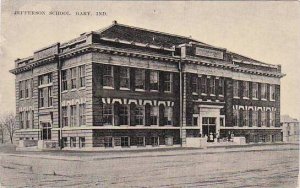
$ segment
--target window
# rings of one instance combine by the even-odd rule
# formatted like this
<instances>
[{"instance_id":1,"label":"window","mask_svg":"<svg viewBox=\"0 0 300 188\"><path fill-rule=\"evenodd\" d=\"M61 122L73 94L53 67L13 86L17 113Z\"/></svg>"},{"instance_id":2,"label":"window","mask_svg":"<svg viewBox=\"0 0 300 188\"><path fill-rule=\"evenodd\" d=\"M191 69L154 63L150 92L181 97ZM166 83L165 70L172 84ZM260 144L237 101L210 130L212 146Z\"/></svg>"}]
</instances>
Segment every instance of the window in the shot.
<instances>
[{"instance_id":1,"label":"window","mask_svg":"<svg viewBox=\"0 0 300 188\"><path fill-rule=\"evenodd\" d=\"M269 109L267 112L266 110L266 126L269 127L270 127L271 123L271 113Z\"/></svg>"},{"instance_id":2,"label":"window","mask_svg":"<svg viewBox=\"0 0 300 188\"><path fill-rule=\"evenodd\" d=\"M197 75L193 75L191 78L191 89L192 93L196 94L197 92L198 94L198 76Z\"/></svg>"},{"instance_id":3,"label":"window","mask_svg":"<svg viewBox=\"0 0 300 188\"><path fill-rule=\"evenodd\" d=\"M235 97L239 97L239 81L235 80L233 82L233 96Z\"/></svg>"},{"instance_id":4,"label":"window","mask_svg":"<svg viewBox=\"0 0 300 188\"><path fill-rule=\"evenodd\" d=\"M50 83L52 83L52 74L50 73L48 74L47 75L47 81L48 85Z\"/></svg>"},{"instance_id":5,"label":"window","mask_svg":"<svg viewBox=\"0 0 300 188\"><path fill-rule=\"evenodd\" d=\"M164 125L172 125L173 110L172 107L165 107L164 116Z\"/></svg>"},{"instance_id":6,"label":"window","mask_svg":"<svg viewBox=\"0 0 300 188\"><path fill-rule=\"evenodd\" d=\"M103 86L110 87L114 87L113 82L113 67L109 65L104 65L103 68Z\"/></svg>"},{"instance_id":7,"label":"window","mask_svg":"<svg viewBox=\"0 0 300 188\"><path fill-rule=\"evenodd\" d=\"M86 125L86 104L80 104L79 107L79 125Z\"/></svg>"},{"instance_id":8,"label":"window","mask_svg":"<svg viewBox=\"0 0 300 188\"><path fill-rule=\"evenodd\" d=\"M198 117L193 117L193 126L198 126Z\"/></svg>"},{"instance_id":9,"label":"window","mask_svg":"<svg viewBox=\"0 0 300 188\"><path fill-rule=\"evenodd\" d=\"M40 75L38 78L38 82L39 84L38 85L40 86L45 84L49 84L52 83L52 73L47 73L49 74Z\"/></svg>"},{"instance_id":10,"label":"window","mask_svg":"<svg viewBox=\"0 0 300 188\"><path fill-rule=\"evenodd\" d=\"M267 84L263 83L261 85L261 98L263 99L267 99Z\"/></svg>"},{"instance_id":11,"label":"window","mask_svg":"<svg viewBox=\"0 0 300 188\"><path fill-rule=\"evenodd\" d=\"M62 125L63 127L68 126L68 117L67 106L63 106L62 109Z\"/></svg>"},{"instance_id":12,"label":"window","mask_svg":"<svg viewBox=\"0 0 300 188\"><path fill-rule=\"evenodd\" d=\"M145 88L145 70L141 69L136 69L135 74L135 89L137 89L144 90Z\"/></svg>"},{"instance_id":13,"label":"window","mask_svg":"<svg viewBox=\"0 0 300 188\"><path fill-rule=\"evenodd\" d=\"M275 98L275 85L270 85L270 100L273 100L274 102Z\"/></svg>"},{"instance_id":14,"label":"window","mask_svg":"<svg viewBox=\"0 0 300 188\"><path fill-rule=\"evenodd\" d=\"M137 137L137 146L141 147L142 145L142 147L145 146L145 137Z\"/></svg>"},{"instance_id":15,"label":"window","mask_svg":"<svg viewBox=\"0 0 300 188\"><path fill-rule=\"evenodd\" d=\"M258 119L258 127L261 127L262 125L262 111L260 110L258 110L258 115L257 113L258 117L257 115Z\"/></svg>"},{"instance_id":16,"label":"window","mask_svg":"<svg viewBox=\"0 0 300 188\"><path fill-rule=\"evenodd\" d=\"M129 137L121 137L121 147L129 147L130 146L129 141L130 140Z\"/></svg>"},{"instance_id":17,"label":"window","mask_svg":"<svg viewBox=\"0 0 300 188\"><path fill-rule=\"evenodd\" d=\"M258 99L258 83L254 82L252 84L252 98L257 99Z\"/></svg>"},{"instance_id":18,"label":"window","mask_svg":"<svg viewBox=\"0 0 300 188\"><path fill-rule=\"evenodd\" d=\"M250 94L249 93L249 82L245 81L243 81L243 97L249 98Z\"/></svg>"},{"instance_id":19,"label":"window","mask_svg":"<svg viewBox=\"0 0 300 188\"><path fill-rule=\"evenodd\" d=\"M136 106L135 111L135 125L144 125L144 106Z\"/></svg>"},{"instance_id":20,"label":"window","mask_svg":"<svg viewBox=\"0 0 300 188\"><path fill-rule=\"evenodd\" d=\"M119 110L119 117L120 125L128 125L129 123L129 109L128 111L129 106L127 105L120 105Z\"/></svg>"},{"instance_id":21,"label":"window","mask_svg":"<svg viewBox=\"0 0 300 188\"><path fill-rule=\"evenodd\" d=\"M50 87L52 86L48 87L48 105L49 107L53 105L53 101L52 92L52 87Z\"/></svg>"},{"instance_id":22,"label":"window","mask_svg":"<svg viewBox=\"0 0 300 188\"><path fill-rule=\"evenodd\" d=\"M220 95L224 96L224 92L225 94L224 89L224 78L219 78L219 88L218 92L219 90L219 95Z\"/></svg>"},{"instance_id":23,"label":"window","mask_svg":"<svg viewBox=\"0 0 300 188\"><path fill-rule=\"evenodd\" d=\"M62 86L62 91L68 90L68 86L67 75L67 70L62 70L61 74Z\"/></svg>"},{"instance_id":24,"label":"window","mask_svg":"<svg viewBox=\"0 0 300 188\"><path fill-rule=\"evenodd\" d=\"M249 126L258 126L258 112L256 111L252 111L252 125Z\"/></svg>"},{"instance_id":25,"label":"window","mask_svg":"<svg viewBox=\"0 0 300 188\"><path fill-rule=\"evenodd\" d=\"M28 98L29 97L29 93L30 81L29 80L25 80L25 98Z\"/></svg>"},{"instance_id":26,"label":"window","mask_svg":"<svg viewBox=\"0 0 300 188\"><path fill-rule=\"evenodd\" d=\"M24 84L24 81L19 81L19 97L20 99L24 98L24 86L23 88Z\"/></svg>"},{"instance_id":27,"label":"window","mask_svg":"<svg viewBox=\"0 0 300 188\"><path fill-rule=\"evenodd\" d=\"M42 131L42 140L51 140L51 124L49 123L41 123Z\"/></svg>"},{"instance_id":28,"label":"window","mask_svg":"<svg viewBox=\"0 0 300 188\"><path fill-rule=\"evenodd\" d=\"M151 138L151 142L152 146L159 146L159 137L155 136Z\"/></svg>"},{"instance_id":29,"label":"window","mask_svg":"<svg viewBox=\"0 0 300 188\"><path fill-rule=\"evenodd\" d=\"M67 137L62 137L62 143L63 147L67 147L68 145L68 141Z\"/></svg>"},{"instance_id":30,"label":"window","mask_svg":"<svg viewBox=\"0 0 300 188\"><path fill-rule=\"evenodd\" d=\"M275 126L275 111L272 111L271 114L271 126Z\"/></svg>"},{"instance_id":31,"label":"window","mask_svg":"<svg viewBox=\"0 0 300 188\"><path fill-rule=\"evenodd\" d=\"M80 82L79 85L80 83L79 87L85 87L85 75L86 77L85 69L85 65L81 65L83 66L79 66L79 77L80 81L79 79Z\"/></svg>"},{"instance_id":32,"label":"window","mask_svg":"<svg viewBox=\"0 0 300 188\"><path fill-rule=\"evenodd\" d=\"M151 106L150 111L150 121L151 125L158 125L158 120L159 108L156 106Z\"/></svg>"},{"instance_id":33,"label":"window","mask_svg":"<svg viewBox=\"0 0 300 188\"><path fill-rule=\"evenodd\" d=\"M77 124L77 117L76 119L77 115L76 105L71 105L70 108L70 114L71 112L70 119L70 126L76 126Z\"/></svg>"},{"instance_id":34,"label":"window","mask_svg":"<svg viewBox=\"0 0 300 188\"><path fill-rule=\"evenodd\" d=\"M77 84L76 85L77 80L76 82L77 75L76 72L76 68L77 67L73 68L70 69L71 73L71 89L75 89Z\"/></svg>"},{"instance_id":35,"label":"window","mask_svg":"<svg viewBox=\"0 0 300 188\"><path fill-rule=\"evenodd\" d=\"M20 125L20 129L23 129L24 127L24 121L23 116L23 112L19 112L19 119Z\"/></svg>"},{"instance_id":36,"label":"window","mask_svg":"<svg viewBox=\"0 0 300 188\"><path fill-rule=\"evenodd\" d=\"M111 104L103 104L103 125L113 125L113 109Z\"/></svg>"},{"instance_id":37,"label":"window","mask_svg":"<svg viewBox=\"0 0 300 188\"><path fill-rule=\"evenodd\" d=\"M31 95L30 93L31 97L33 97L33 93L34 87L33 89L34 83L32 78L30 81L30 91Z\"/></svg>"},{"instance_id":38,"label":"window","mask_svg":"<svg viewBox=\"0 0 300 188\"><path fill-rule=\"evenodd\" d=\"M130 88L130 69L126 67L120 67L120 88Z\"/></svg>"},{"instance_id":39,"label":"window","mask_svg":"<svg viewBox=\"0 0 300 188\"><path fill-rule=\"evenodd\" d=\"M45 106L44 101L44 88L40 88L42 89L39 89L39 106L40 108Z\"/></svg>"},{"instance_id":40,"label":"window","mask_svg":"<svg viewBox=\"0 0 300 188\"><path fill-rule=\"evenodd\" d=\"M245 116L244 113L245 115L245 113L243 109L239 109L239 125L240 127L244 126L245 118L244 120Z\"/></svg>"},{"instance_id":41,"label":"window","mask_svg":"<svg viewBox=\"0 0 300 188\"><path fill-rule=\"evenodd\" d=\"M207 92L207 78L203 76L201 79L201 93L206 94Z\"/></svg>"},{"instance_id":42,"label":"window","mask_svg":"<svg viewBox=\"0 0 300 188\"><path fill-rule=\"evenodd\" d=\"M34 111L32 109L31 114L31 127L34 128Z\"/></svg>"},{"instance_id":43,"label":"window","mask_svg":"<svg viewBox=\"0 0 300 188\"><path fill-rule=\"evenodd\" d=\"M220 126L224 127L224 118L222 117L220 117Z\"/></svg>"},{"instance_id":44,"label":"window","mask_svg":"<svg viewBox=\"0 0 300 188\"><path fill-rule=\"evenodd\" d=\"M214 95L215 93L215 79L216 78L212 77L210 79L210 94Z\"/></svg>"},{"instance_id":45,"label":"window","mask_svg":"<svg viewBox=\"0 0 300 188\"><path fill-rule=\"evenodd\" d=\"M30 119L30 115L29 111L26 111L25 114L26 129L27 128L29 128Z\"/></svg>"},{"instance_id":46,"label":"window","mask_svg":"<svg viewBox=\"0 0 300 188\"><path fill-rule=\"evenodd\" d=\"M261 126L266 126L266 115L265 111L261 111Z\"/></svg>"},{"instance_id":47,"label":"window","mask_svg":"<svg viewBox=\"0 0 300 188\"><path fill-rule=\"evenodd\" d=\"M104 147L113 147L113 138L111 137L104 137Z\"/></svg>"},{"instance_id":48,"label":"window","mask_svg":"<svg viewBox=\"0 0 300 188\"><path fill-rule=\"evenodd\" d=\"M243 126L248 126L249 124L249 117L248 110L244 110L243 113L243 119L242 117L243 121L242 124L243 122Z\"/></svg>"},{"instance_id":49,"label":"window","mask_svg":"<svg viewBox=\"0 0 300 188\"><path fill-rule=\"evenodd\" d=\"M79 137L79 146L80 148L84 148L85 146L85 137Z\"/></svg>"},{"instance_id":50,"label":"window","mask_svg":"<svg viewBox=\"0 0 300 188\"><path fill-rule=\"evenodd\" d=\"M165 73L164 86L164 91L167 92L172 92L173 75L172 73L167 72Z\"/></svg>"},{"instance_id":51,"label":"window","mask_svg":"<svg viewBox=\"0 0 300 188\"><path fill-rule=\"evenodd\" d=\"M76 147L76 137L70 137L70 147Z\"/></svg>"},{"instance_id":52,"label":"window","mask_svg":"<svg viewBox=\"0 0 300 188\"><path fill-rule=\"evenodd\" d=\"M159 72L157 71L150 71L150 90L154 91L158 91L159 87Z\"/></svg>"},{"instance_id":53,"label":"window","mask_svg":"<svg viewBox=\"0 0 300 188\"><path fill-rule=\"evenodd\" d=\"M238 112L240 112L236 109L233 109L233 124L234 126L238 126L239 118Z\"/></svg>"},{"instance_id":54,"label":"window","mask_svg":"<svg viewBox=\"0 0 300 188\"><path fill-rule=\"evenodd\" d=\"M39 76L38 79L38 84L39 86L44 84L45 83L43 74L42 76Z\"/></svg>"}]
</instances>

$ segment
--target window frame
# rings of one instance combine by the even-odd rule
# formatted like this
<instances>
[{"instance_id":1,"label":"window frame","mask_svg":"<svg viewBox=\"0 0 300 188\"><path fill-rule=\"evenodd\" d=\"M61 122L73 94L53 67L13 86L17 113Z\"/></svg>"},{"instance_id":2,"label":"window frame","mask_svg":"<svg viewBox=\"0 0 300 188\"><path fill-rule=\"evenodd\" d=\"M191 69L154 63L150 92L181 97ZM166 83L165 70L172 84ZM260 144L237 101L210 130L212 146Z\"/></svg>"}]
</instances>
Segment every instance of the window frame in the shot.
<instances>
[{"instance_id":1,"label":"window frame","mask_svg":"<svg viewBox=\"0 0 300 188\"><path fill-rule=\"evenodd\" d=\"M84 103L80 104L79 105L79 126L86 125L86 104Z\"/></svg>"},{"instance_id":2,"label":"window frame","mask_svg":"<svg viewBox=\"0 0 300 188\"><path fill-rule=\"evenodd\" d=\"M172 93L173 91L173 73L171 72L165 72L164 79L164 92L167 93Z\"/></svg>"},{"instance_id":3,"label":"window frame","mask_svg":"<svg viewBox=\"0 0 300 188\"><path fill-rule=\"evenodd\" d=\"M159 71L154 70L150 70L150 83L149 85L150 91L157 91L155 92L159 91ZM152 87L155 86L154 88Z\"/></svg>"},{"instance_id":4,"label":"window frame","mask_svg":"<svg viewBox=\"0 0 300 188\"><path fill-rule=\"evenodd\" d=\"M136 69L135 74L135 90L138 91L145 91L145 69ZM138 84L139 81L142 85L138 86L137 84ZM140 75L140 79L139 77Z\"/></svg>"},{"instance_id":5,"label":"window frame","mask_svg":"<svg viewBox=\"0 0 300 188\"><path fill-rule=\"evenodd\" d=\"M77 106L76 104L74 105L70 105L70 127L76 127L77 125Z\"/></svg>"},{"instance_id":6,"label":"window frame","mask_svg":"<svg viewBox=\"0 0 300 188\"><path fill-rule=\"evenodd\" d=\"M252 82L252 99L258 99L259 95L258 97L258 83L256 82Z\"/></svg>"},{"instance_id":7,"label":"window frame","mask_svg":"<svg viewBox=\"0 0 300 188\"><path fill-rule=\"evenodd\" d=\"M135 125L140 126L146 125L145 124L145 106L141 105L136 105L134 111L134 119ZM141 122L142 120L142 124ZM139 113L140 112L142 113Z\"/></svg>"},{"instance_id":8,"label":"window frame","mask_svg":"<svg viewBox=\"0 0 300 188\"><path fill-rule=\"evenodd\" d=\"M63 117L62 122L63 126L62 124L63 127L69 126L68 118L69 120L68 113L68 106L62 106L62 119Z\"/></svg>"},{"instance_id":9,"label":"window frame","mask_svg":"<svg viewBox=\"0 0 300 188\"><path fill-rule=\"evenodd\" d=\"M165 106L164 111L164 125L167 126L173 126L173 107L169 106Z\"/></svg>"},{"instance_id":10,"label":"window frame","mask_svg":"<svg viewBox=\"0 0 300 188\"><path fill-rule=\"evenodd\" d=\"M67 81L68 70L62 70L61 73L61 77L62 87L62 91L64 91L68 90L68 79Z\"/></svg>"},{"instance_id":11,"label":"window frame","mask_svg":"<svg viewBox=\"0 0 300 188\"><path fill-rule=\"evenodd\" d=\"M106 88L114 88L114 67L111 65L104 65L103 68L103 87ZM109 75L108 73L109 71Z\"/></svg>"},{"instance_id":12,"label":"window frame","mask_svg":"<svg viewBox=\"0 0 300 188\"><path fill-rule=\"evenodd\" d=\"M104 125L114 125L114 109L112 104L103 104L102 107L103 124ZM104 120L110 120L110 122L106 121Z\"/></svg>"},{"instance_id":13,"label":"window frame","mask_svg":"<svg viewBox=\"0 0 300 188\"><path fill-rule=\"evenodd\" d=\"M79 88L82 88L86 86L86 67L85 65L81 65L80 67L79 65Z\"/></svg>"},{"instance_id":14,"label":"window frame","mask_svg":"<svg viewBox=\"0 0 300 188\"><path fill-rule=\"evenodd\" d=\"M120 67L120 89L130 89L130 68L126 67Z\"/></svg>"},{"instance_id":15,"label":"window frame","mask_svg":"<svg viewBox=\"0 0 300 188\"><path fill-rule=\"evenodd\" d=\"M77 87L77 67L72 67L74 68L70 68L70 70L71 76L70 74L71 82L71 89L76 89Z\"/></svg>"}]
</instances>

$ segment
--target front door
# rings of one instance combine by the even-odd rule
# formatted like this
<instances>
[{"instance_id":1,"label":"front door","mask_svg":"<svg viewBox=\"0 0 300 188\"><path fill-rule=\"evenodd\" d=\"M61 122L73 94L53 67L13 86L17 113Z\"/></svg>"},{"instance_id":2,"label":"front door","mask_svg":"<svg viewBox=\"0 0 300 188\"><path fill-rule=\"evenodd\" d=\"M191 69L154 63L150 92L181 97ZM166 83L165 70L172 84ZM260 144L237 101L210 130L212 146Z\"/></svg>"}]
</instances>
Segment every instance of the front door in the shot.
<instances>
[{"instance_id":1,"label":"front door","mask_svg":"<svg viewBox=\"0 0 300 188\"><path fill-rule=\"evenodd\" d=\"M208 141L211 142L213 142L215 137L216 137L216 117L203 117L202 120L202 134L205 138L206 135Z\"/></svg>"},{"instance_id":2,"label":"front door","mask_svg":"<svg viewBox=\"0 0 300 188\"><path fill-rule=\"evenodd\" d=\"M51 140L51 124L49 123L41 123L42 127L42 140Z\"/></svg>"}]
</instances>

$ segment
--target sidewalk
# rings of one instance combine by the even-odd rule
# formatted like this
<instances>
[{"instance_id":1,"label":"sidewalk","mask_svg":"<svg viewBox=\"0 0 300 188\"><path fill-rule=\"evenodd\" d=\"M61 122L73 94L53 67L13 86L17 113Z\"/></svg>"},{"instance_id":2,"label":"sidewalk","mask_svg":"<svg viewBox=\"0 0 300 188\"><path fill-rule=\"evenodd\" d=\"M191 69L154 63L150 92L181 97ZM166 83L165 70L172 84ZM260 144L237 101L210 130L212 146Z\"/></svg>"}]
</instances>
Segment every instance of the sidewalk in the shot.
<instances>
[{"instance_id":1,"label":"sidewalk","mask_svg":"<svg viewBox=\"0 0 300 188\"><path fill-rule=\"evenodd\" d=\"M124 158L147 157L164 157L186 155L211 154L217 153L236 152L254 152L258 151L289 150L299 150L299 146L296 144L287 144L282 143L278 144L267 144L261 145L255 144L249 145L221 147L211 147L207 149L188 148L160 149L148 151L149 150L140 151L136 150L126 151L96 151L92 152L64 151L57 151L35 152L29 152L25 153L21 152L13 153L0 153L0 155L19 157L41 158L45 159L56 160L79 161L109 160Z\"/></svg>"}]
</instances>

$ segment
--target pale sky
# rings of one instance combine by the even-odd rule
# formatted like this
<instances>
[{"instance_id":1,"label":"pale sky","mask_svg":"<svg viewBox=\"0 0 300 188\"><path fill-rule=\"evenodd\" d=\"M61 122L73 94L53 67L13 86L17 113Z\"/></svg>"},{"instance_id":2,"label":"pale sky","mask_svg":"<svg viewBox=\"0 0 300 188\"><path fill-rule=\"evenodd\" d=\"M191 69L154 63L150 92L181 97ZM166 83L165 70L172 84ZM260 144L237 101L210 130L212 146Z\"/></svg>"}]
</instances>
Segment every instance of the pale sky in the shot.
<instances>
[{"instance_id":1,"label":"pale sky","mask_svg":"<svg viewBox=\"0 0 300 188\"><path fill-rule=\"evenodd\" d=\"M210 44L268 63L275 64L281 64L283 72L288 75L281 80L281 114L287 114L300 119L300 99L299 95L300 73L299 63L300 57L300 3L296 1L280 2L261 2L257 1L251 2L239 2L235 1L229 2L214 1L210 2L197 2L193 1L181 2L168 2L164 1L154 2L110 2L84 1L46 1L24 1L20 2L14 1L2 1L1 26L0 75L0 114L9 111L15 111L15 90L14 75L7 72L14 67L14 60L32 55L35 50L57 42L64 42L76 37L82 33L106 27L116 20L120 23L165 32L186 36L191 36L195 39ZM30 11L69 11L73 16L16 16L12 13L17 10ZM91 11L92 16L75 16L75 11ZM95 16L95 11L105 11L108 16Z\"/></svg>"}]
</instances>

